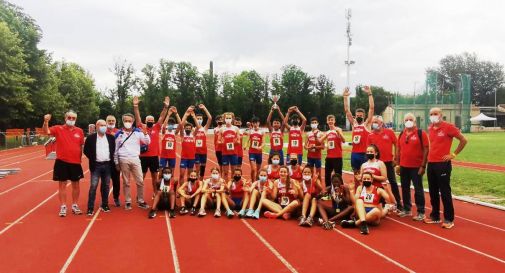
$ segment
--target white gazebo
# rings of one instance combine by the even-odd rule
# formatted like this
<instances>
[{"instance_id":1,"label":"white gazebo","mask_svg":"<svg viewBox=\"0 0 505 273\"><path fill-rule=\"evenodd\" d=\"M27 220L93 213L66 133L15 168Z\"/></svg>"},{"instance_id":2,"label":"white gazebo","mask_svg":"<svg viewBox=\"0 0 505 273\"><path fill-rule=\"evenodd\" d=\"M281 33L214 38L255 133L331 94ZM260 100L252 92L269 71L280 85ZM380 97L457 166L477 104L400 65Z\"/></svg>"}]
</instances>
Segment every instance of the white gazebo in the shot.
<instances>
[{"instance_id":1,"label":"white gazebo","mask_svg":"<svg viewBox=\"0 0 505 273\"><path fill-rule=\"evenodd\" d=\"M474 117L470 118L470 121L474 122L489 121L494 121L497 119L492 117L491 117L484 115L486 114L481 113L480 114Z\"/></svg>"}]
</instances>

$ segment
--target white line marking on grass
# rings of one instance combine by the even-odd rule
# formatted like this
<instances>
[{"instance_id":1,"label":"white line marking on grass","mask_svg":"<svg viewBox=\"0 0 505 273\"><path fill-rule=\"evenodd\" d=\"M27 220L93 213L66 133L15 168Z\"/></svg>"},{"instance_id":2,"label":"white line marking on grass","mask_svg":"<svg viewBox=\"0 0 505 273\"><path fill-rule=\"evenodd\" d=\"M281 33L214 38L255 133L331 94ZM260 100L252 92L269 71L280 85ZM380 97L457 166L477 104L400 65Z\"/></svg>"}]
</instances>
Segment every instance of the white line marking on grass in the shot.
<instances>
[{"instance_id":1,"label":"white line marking on grass","mask_svg":"<svg viewBox=\"0 0 505 273\"><path fill-rule=\"evenodd\" d=\"M394 260L380 252L356 239L339 230L335 228L333 230L338 233L354 242L358 244L364 248L383 258L408 272L416 272L411 269L400 263Z\"/></svg>"},{"instance_id":2,"label":"white line marking on grass","mask_svg":"<svg viewBox=\"0 0 505 273\"><path fill-rule=\"evenodd\" d=\"M270 250L283 264L287 267L290 272L296 273L298 272L281 254L263 237L246 221L246 220L242 219L241 220L252 233Z\"/></svg>"},{"instance_id":3,"label":"white line marking on grass","mask_svg":"<svg viewBox=\"0 0 505 273\"><path fill-rule=\"evenodd\" d=\"M424 230L408 224L402 222L397 220L390 217L386 217L389 219L400 224L426 234L441 240L460 247L485 257L492 259L501 263L505 264L505 260L496 257L467 246L448 239L442 237Z\"/></svg>"},{"instance_id":4,"label":"white line marking on grass","mask_svg":"<svg viewBox=\"0 0 505 273\"><path fill-rule=\"evenodd\" d=\"M166 210L165 213L165 218L168 232L170 244L172 255L174 266L175 271L176 273L180 273L180 267L176 249L175 242L168 214Z\"/></svg>"},{"instance_id":5,"label":"white line marking on grass","mask_svg":"<svg viewBox=\"0 0 505 273\"><path fill-rule=\"evenodd\" d=\"M40 177L50 173L54 171L52 170L50 170L36 177L30 179L11 188L2 192L0 192L0 196L4 195L4 194L9 192L23 185L33 181L39 178Z\"/></svg>"}]
</instances>

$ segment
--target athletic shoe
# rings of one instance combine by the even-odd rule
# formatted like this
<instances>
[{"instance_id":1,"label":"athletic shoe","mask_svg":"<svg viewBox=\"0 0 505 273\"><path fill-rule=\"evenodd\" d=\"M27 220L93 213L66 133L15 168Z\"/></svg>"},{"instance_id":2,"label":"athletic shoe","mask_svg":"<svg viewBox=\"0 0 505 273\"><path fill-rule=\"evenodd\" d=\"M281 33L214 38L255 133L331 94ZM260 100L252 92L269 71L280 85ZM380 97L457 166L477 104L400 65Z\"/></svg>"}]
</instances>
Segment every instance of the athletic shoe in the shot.
<instances>
[{"instance_id":1,"label":"athletic shoe","mask_svg":"<svg viewBox=\"0 0 505 273\"><path fill-rule=\"evenodd\" d=\"M417 216L413 217L413 220L416 221L422 221L426 218L425 217L424 213L418 213Z\"/></svg>"},{"instance_id":2,"label":"athletic shoe","mask_svg":"<svg viewBox=\"0 0 505 273\"><path fill-rule=\"evenodd\" d=\"M138 207L144 209L148 209L149 207L149 205L144 201L142 202L138 202Z\"/></svg>"},{"instance_id":3,"label":"athletic shoe","mask_svg":"<svg viewBox=\"0 0 505 273\"><path fill-rule=\"evenodd\" d=\"M241 209L238 213L239 218L243 218L245 215L245 210Z\"/></svg>"},{"instance_id":4,"label":"athletic shoe","mask_svg":"<svg viewBox=\"0 0 505 273\"><path fill-rule=\"evenodd\" d=\"M76 215L81 215L82 213L82 212L78 206L77 204L73 204L72 207L72 213Z\"/></svg>"},{"instance_id":5,"label":"athletic shoe","mask_svg":"<svg viewBox=\"0 0 505 273\"><path fill-rule=\"evenodd\" d=\"M291 216L291 214L289 213L284 213L282 216L283 219L285 220L289 220Z\"/></svg>"},{"instance_id":6,"label":"athletic shoe","mask_svg":"<svg viewBox=\"0 0 505 273\"><path fill-rule=\"evenodd\" d=\"M245 217L252 218L254 214L254 210L250 209L247 209L246 212Z\"/></svg>"},{"instance_id":7,"label":"athletic shoe","mask_svg":"<svg viewBox=\"0 0 505 273\"><path fill-rule=\"evenodd\" d=\"M173 209L169 211L169 217L171 218L175 218L176 216L175 210Z\"/></svg>"},{"instance_id":8,"label":"athletic shoe","mask_svg":"<svg viewBox=\"0 0 505 273\"><path fill-rule=\"evenodd\" d=\"M306 222L306 218L302 216L300 216L299 221L299 226L304 226Z\"/></svg>"},{"instance_id":9,"label":"athletic shoe","mask_svg":"<svg viewBox=\"0 0 505 273\"><path fill-rule=\"evenodd\" d=\"M362 222L360 225L360 233L364 235L368 235L369 234L369 230L366 222Z\"/></svg>"},{"instance_id":10,"label":"athletic shoe","mask_svg":"<svg viewBox=\"0 0 505 273\"><path fill-rule=\"evenodd\" d=\"M196 213L196 208L194 207L192 207L190 211L190 215L194 216Z\"/></svg>"},{"instance_id":11,"label":"athletic shoe","mask_svg":"<svg viewBox=\"0 0 505 273\"><path fill-rule=\"evenodd\" d=\"M257 219L261 218L260 217L260 212L261 211L258 210L254 211L254 212L252 216L252 218Z\"/></svg>"},{"instance_id":12,"label":"athletic shoe","mask_svg":"<svg viewBox=\"0 0 505 273\"><path fill-rule=\"evenodd\" d=\"M188 213L188 209L187 211L186 207L182 207L179 212L181 214L179 215L184 215Z\"/></svg>"},{"instance_id":13,"label":"athletic shoe","mask_svg":"<svg viewBox=\"0 0 505 273\"><path fill-rule=\"evenodd\" d=\"M87 211L87 216L93 216L94 211L92 210L94 209L89 208Z\"/></svg>"},{"instance_id":14,"label":"athletic shoe","mask_svg":"<svg viewBox=\"0 0 505 273\"><path fill-rule=\"evenodd\" d=\"M216 210L214 214L214 217L218 218L221 217L221 213L220 210Z\"/></svg>"},{"instance_id":15,"label":"athletic shoe","mask_svg":"<svg viewBox=\"0 0 505 273\"><path fill-rule=\"evenodd\" d=\"M229 218L233 218L234 215L233 211L229 210L226 212L226 216Z\"/></svg>"},{"instance_id":16,"label":"athletic shoe","mask_svg":"<svg viewBox=\"0 0 505 273\"><path fill-rule=\"evenodd\" d=\"M276 219L277 217L277 215L269 211L265 211L264 214L265 217L269 219Z\"/></svg>"},{"instance_id":17,"label":"athletic shoe","mask_svg":"<svg viewBox=\"0 0 505 273\"><path fill-rule=\"evenodd\" d=\"M450 229L454 227L454 222L447 221L443 221L445 222L441 225L443 227L441 228Z\"/></svg>"},{"instance_id":18,"label":"athletic shoe","mask_svg":"<svg viewBox=\"0 0 505 273\"><path fill-rule=\"evenodd\" d=\"M126 202L125 205L125 210L131 210L132 208L131 203L130 202Z\"/></svg>"},{"instance_id":19,"label":"athletic shoe","mask_svg":"<svg viewBox=\"0 0 505 273\"><path fill-rule=\"evenodd\" d=\"M148 214L148 218L151 219L155 218L157 214L156 215L156 211L151 209Z\"/></svg>"},{"instance_id":20,"label":"athletic shoe","mask_svg":"<svg viewBox=\"0 0 505 273\"><path fill-rule=\"evenodd\" d=\"M398 213L398 216L402 218L404 217L411 216L412 216L412 212L410 211L400 211L402 212Z\"/></svg>"},{"instance_id":21,"label":"athletic shoe","mask_svg":"<svg viewBox=\"0 0 505 273\"><path fill-rule=\"evenodd\" d=\"M121 205L121 204L119 200L120 199L114 199L114 203L115 207L120 207Z\"/></svg>"},{"instance_id":22,"label":"athletic shoe","mask_svg":"<svg viewBox=\"0 0 505 273\"><path fill-rule=\"evenodd\" d=\"M312 226L314 222L313 218L309 216L308 218L307 216L306 222L306 226L311 227L312 227Z\"/></svg>"},{"instance_id":23,"label":"athletic shoe","mask_svg":"<svg viewBox=\"0 0 505 273\"><path fill-rule=\"evenodd\" d=\"M198 217L202 217L206 215L206 214L205 210L200 210L198 213Z\"/></svg>"},{"instance_id":24,"label":"athletic shoe","mask_svg":"<svg viewBox=\"0 0 505 273\"><path fill-rule=\"evenodd\" d=\"M334 222L328 221L327 222L323 222L322 225L323 229L328 230L330 230L334 228L335 224Z\"/></svg>"},{"instance_id":25,"label":"athletic shoe","mask_svg":"<svg viewBox=\"0 0 505 273\"><path fill-rule=\"evenodd\" d=\"M105 206L101 206L101 210L106 213L110 212L110 209L108 205L103 205Z\"/></svg>"},{"instance_id":26,"label":"athletic shoe","mask_svg":"<svg viewBox=\"0 0 505 273\"><path fill-rule=\"evenodd\" d=\"M432 219L430 216L429 218L425 218L423 222L427 224L437 224L441 223L440 219Z\"/></svg>"},{"instance_id":27,"label":"athletic shoe","mask_svg":"<svg viewBox=\"0 0 505 273\"><path fill-rule=\"evenodd\" d=\"M356 225L354 220L342 220L340 224L342 228L354 228Z\"/></svg>"}]
</instances>

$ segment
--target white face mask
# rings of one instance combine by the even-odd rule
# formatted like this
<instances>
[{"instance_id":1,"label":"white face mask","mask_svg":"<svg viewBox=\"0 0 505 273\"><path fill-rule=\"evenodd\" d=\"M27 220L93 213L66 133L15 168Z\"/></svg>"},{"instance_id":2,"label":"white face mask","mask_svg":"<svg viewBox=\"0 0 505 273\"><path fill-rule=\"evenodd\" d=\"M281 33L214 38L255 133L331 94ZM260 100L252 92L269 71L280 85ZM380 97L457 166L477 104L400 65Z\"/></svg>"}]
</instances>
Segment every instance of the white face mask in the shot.
<instances>
[{"instance_id":1,"label":"white face mask","mask_svg":"<svg viewBox=\"0 0 505 273\"><path fill-rule=\"evenodd\" d=\"M374 130L380 129L379 128L379 124L377 123L372 123L372 124L371 128Z\"/></svg>"},{"instance_id":2,"label":"white face mask","mask_svg":"<svg viewBox=\"0 0 505 273\"><path fill-rule=\"evenodd\" d=\"M313 129L317 129L318 125L319 124L311 124L311 128Z\"/></svg>"},{"instance_id":3,"label":"white face mask","mask_svg":"<svg viewBox=\"0 0 505 273\"><path fill-rule=\"evenodd\" d=\"M109 124L108 123L107 128L112 129L116 128L115 127L115 124Z\"/></svg>"},{"instance_id":4,"label":"white face mask","mask_svg":"<svg viewBox=\"0 0 505 273\"><path fill-rule=\"evenodd\" d=\"M404 124L406 128L412 128L414 126L414 122L409 120L404 123Z\"/></svg>"},{"instance_id":5,"label":"white face mask","mask_svg":"<svg viewBox=\"0 0 505 273\"><path fill-rule=\"evenodd\" d=\"M170 180L172 175L170 174L163 174L163 179L166 180Z\"/></svg>"},{"instance_id":6,"label":"white face mask","mask_svg":"<svg viewBox=\"0 0 505 273\"><path fill-rule=\"evenodd\" d=\"M66 125L70 126L74 126L75 124L75 120L66 120Z\"/></svg>"},{"instance_id":7,"label":"white face mask","mask_svg":"<svg viewBox=\"0 0 505 273\"><path fill-rule=\"evenodd\" d=\"M232 123L232 119L226 118L225 120L226 124L231 124Z\"/></svg>"},{"instance_id":8,"label":"white face mask","mask_svg":"<svg viewBox=\"0 0 505 273\"><path fill-rule=\"evenodd\" d=\"M130 122L124 122L124 126L126 129L130 129L132 127L132 123Z\"/></svg>"},{"instance_id":9,"label":"white face mask","mask_svg":"<svg viewBox=\"0 0 505 273\"><path fill-rule=\"evenodd\" d=\"M211 174L211 178L215 180L219 179L219 174Z\"/></svg>"},{"instance_id":10,"label":"white face mask","mask_svg":"<svg viewBox=\"0 0 505 273\"><path fill-rule=\"evenodd\" d=\"M311 176L309 175L303 175L303 179L306 181L307 181L311 180Z\"/></svg>"},{"instance_id":11,"label":"white face mask","mask_svg":"<svg viewBox=\"0 0 505 273\"><path fill-rule=\"evenodd\" d=\"M439 116L430 116L430 119L431 123L438 123L440 119Z\"/></svg>"},{"instance_id":12,"label":"white face mask","mask_svg":"<svg viewBox=\"0 0 505 273\"><path fill-rule=\"evenodd\" d=\"M197 121L199 125L202 125L203 121L202 119L198 119Z\"/></svg>"},{"instance_id":13,"label":"white face mask","mask_svg":"<svg viewBox=\"0 0 505 273\"><path fill-rule=\"evenodd\" d=\"M267 180L267 176L259 176L259 180L262 182L268 181Z\"/></svg>"},{"instance_id":14,"label":"white face mask","mask_svg":"<svg viewBox=\"0 0 505 273\"><path fill-rule=\"evenodd\" d=\"M278 165L280 162L281 161L277 159L273 159L272 162L273 165Z\"/></svg>"}]
</instances>

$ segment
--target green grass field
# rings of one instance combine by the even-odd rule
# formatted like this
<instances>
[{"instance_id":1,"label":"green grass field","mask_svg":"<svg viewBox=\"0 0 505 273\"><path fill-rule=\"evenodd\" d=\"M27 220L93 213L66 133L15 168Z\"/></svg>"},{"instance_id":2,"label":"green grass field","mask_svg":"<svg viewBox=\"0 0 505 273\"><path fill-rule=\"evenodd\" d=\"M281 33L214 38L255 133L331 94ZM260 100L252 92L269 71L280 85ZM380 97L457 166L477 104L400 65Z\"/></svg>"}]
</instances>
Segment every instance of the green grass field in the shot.
<instances>
[{"instance_id":1,"label":"green grass field","mask_svg":"<svg viewBox=\"0 0 505 273\"><path fill-rule=\"evenodd\" d=\"M505 205L505 173L476 170L460 167L453 167L451 186L454 195L471 197L483 201L501 205ZM505 132L487 132L483 133L476 133L464 134L469 141L462 153L458 155L457 160L471 162L495 164L505 166ZM344 152L344 170L351 170L350 163L350 152ZM351 132L345 132L344 135L348 142L351 138ZM453 144L453 151L458 142L456 139ZM269 138L267 135L264 142L269 144ZM323 166L326 153L327 152L323 151ZM427 179L424 177L425 188L427 188ZM266 146L263 151L268 152L270 148ZM343 149L350 150L350 146ZM304 159L306 159L306 152L304 152ZM287 136L285 136L285 143L287 140ZM286 148L283 152L286 153Z\"/></svg>"}]
</instances>

